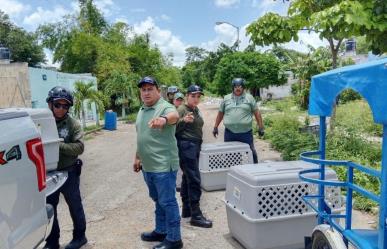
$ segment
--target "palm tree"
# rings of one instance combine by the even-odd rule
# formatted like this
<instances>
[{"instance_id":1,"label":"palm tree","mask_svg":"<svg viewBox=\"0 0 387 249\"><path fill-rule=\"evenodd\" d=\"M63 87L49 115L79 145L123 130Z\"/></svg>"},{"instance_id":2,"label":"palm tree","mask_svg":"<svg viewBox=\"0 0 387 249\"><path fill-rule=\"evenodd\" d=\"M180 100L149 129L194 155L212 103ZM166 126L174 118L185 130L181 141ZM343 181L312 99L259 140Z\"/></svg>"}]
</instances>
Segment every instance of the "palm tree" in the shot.
<instances>
[{"instance_id":1,"label":"palm tree","mask_svg":"<svg viewBox=\"0 0 387 249\"><path fill-rule=\"evenodd\" d=\"M105 88L106 93L111 96L116 95L117 97L115 101L117 105L121 105L122 111L122 117L126 117L126 108L128 108L130 104L136 104L138 101L137 91L134 90L131 82L136 82L137 77L133 74L129 75L118 71L113 71L111 75L105 82L106 87Z\"/></svg>"},{"instance_id":2,"label":"palm tree","mask_svg":"<svg viewBox=\"0 0 387 249\"><path fill-rule=\"evenodd\" d=\"M109 99L102 91L96 91L94 95L89 99L96 104L96 116L97 114L96 121L96 126L98 127L100 126L99 119L100 115L103 114L104 111L106 106L108 105Z\"/></svg>"},{"instance_id":3,"label":"palm tree","mask_svg":"<svg viewBox=\"0 0 387 249\"><path fill-rule=\"evenodd\" d=\"M85 102L88 101L87 103L88 105L88 109L91 109L91 102L95 102L97 91L94 87L94 83L90 82L86 83L82 81L76 81L74 84L75 90L74 95L75 99L74 108L75 114L79 117L80 115L82 122L82 127L84 128L86 127L85 106ZM97 115L97 120L99 119Z\"/></svg>"}]
</instances>

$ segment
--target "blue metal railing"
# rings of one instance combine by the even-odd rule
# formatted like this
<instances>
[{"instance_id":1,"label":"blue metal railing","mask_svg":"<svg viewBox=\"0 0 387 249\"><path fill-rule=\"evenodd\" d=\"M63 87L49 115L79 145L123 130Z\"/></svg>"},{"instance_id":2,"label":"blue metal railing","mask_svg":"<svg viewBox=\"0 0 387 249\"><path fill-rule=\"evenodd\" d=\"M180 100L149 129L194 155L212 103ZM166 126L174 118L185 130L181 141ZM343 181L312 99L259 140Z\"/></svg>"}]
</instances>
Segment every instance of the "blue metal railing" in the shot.
<instances>
[{"instance_id":1,"label":"blue metal railing","mask_svg":"<svg viewBox=\"0 0 387 249\"><path fill-rule=\"evenodd\" d=\"M386 218L387 200L387 184L383 180L387 180L387 149L387 125L384 125L382 156L382 171L375 170L371 168L349 161L339 160L325 160L326 121L325 117L320 117L320 145L318 151L312 151L301 153L301 159L308 162L320 165L318 168L305 170L299 172L300 179L318 185L318 195L312 195L304 196L304 200L318 215L318 224L328 223L342 234L344 230L351 230L352 222L352 200L354 191L376 202L380 205L378 248L383 249L387 249L387 222ZM346 204L345 215L328 213L325 209L325 198L324 187L329 186L343 187L347 189L346 198ZM375 177L379 179L381 183L381 195L379 196L369 191L354 183L354 169ZM346 181L338 181L325 180L325 169L326 165L334 167L347 167L347 177ZM344 229L336 220L339 219L345 219L345 225ZM312 202L312 200L318 200L317 208ZM317 173L320 177L312 177L311 174L316 175ZM320 158L315 158L316 155ZM347 238L345 240L347 244Z\"/></svg>"}]
</instances>

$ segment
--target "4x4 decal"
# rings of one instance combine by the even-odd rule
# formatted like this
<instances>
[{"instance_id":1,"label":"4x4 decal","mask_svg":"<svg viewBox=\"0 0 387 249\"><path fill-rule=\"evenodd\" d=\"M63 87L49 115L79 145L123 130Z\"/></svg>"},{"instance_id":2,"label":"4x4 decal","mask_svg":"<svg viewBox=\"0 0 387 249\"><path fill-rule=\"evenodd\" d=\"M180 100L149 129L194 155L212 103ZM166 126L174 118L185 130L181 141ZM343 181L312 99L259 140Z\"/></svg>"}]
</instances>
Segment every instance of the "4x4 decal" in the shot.
<instances>
[{"instance_id":1,"label":"4x4 decal","mask_svg":"<svg viewBox=\"0 0 387 249\"><path fill-rule=\"evenodd\" d=\"M20 160L22 156L21 150L19 145L14 145L6 154L5 152L7 151L1 151L0 154L0 165L4 165L5 164L9 162L7 161L16 160Z\"/></svg>"}]
</instances>

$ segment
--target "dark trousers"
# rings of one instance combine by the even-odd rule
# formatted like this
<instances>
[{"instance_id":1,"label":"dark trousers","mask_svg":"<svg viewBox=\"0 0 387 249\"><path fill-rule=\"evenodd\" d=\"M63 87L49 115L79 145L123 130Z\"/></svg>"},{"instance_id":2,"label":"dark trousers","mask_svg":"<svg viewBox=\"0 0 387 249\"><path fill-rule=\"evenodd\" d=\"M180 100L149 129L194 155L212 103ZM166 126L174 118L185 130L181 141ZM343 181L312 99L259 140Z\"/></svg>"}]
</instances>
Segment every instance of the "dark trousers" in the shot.
<instances>
[{"instance_id":1,"label":"dark trousers","mask_svg":"<svg viewBox=\"0 0 387 249\"><path fill-rule=\"evenodd\" d=\"M201 147L201 142L196 142L188 140L184 140L178 139L179 156L180 162L180 166L183 172L182 179L180 195L181 195L182 201L185 208L190 207L193 213L191 214L195 215L195 211L199 212L198 208L201 195L201 181L199 169L199 155Z\"/></svg>"},{"instance_id":2,"label":"dark trousers","mask_svg":"<svg viewBox=\"0 0 387 249\"><path fill-rule=\"evenodd\" d=\"M60 236L60 230L58 221L57 216L57 207L59 200L60 193L62 193L69 208L70 213L73 223L73 238L75 239L80 238L85 235L86 227L86 221L79 188L80 182L80 177L76 171L74 170L68 172L68 178L62 187L52 194L47 197L47 202L53 206L54 210L54 219L52 229L50 234L47 238L46 241L51 244L58 244Z\"/></svg>"},{"instance_id":3,"label":"dark trousers","mask_svg":"<svg viewBox=\"0 0 387 249\"><path fill-rule=\"evenodd\" d=\"M254 141L253 137L252 130L249 131L244 133L234 133L229 130L226 127L224 135L224 141L226 142L237 141L249 144L250 147L252 152L253 158L254 163L258 163L258 158L256 150L254 145Z\"/></svg>"}]
</instances>

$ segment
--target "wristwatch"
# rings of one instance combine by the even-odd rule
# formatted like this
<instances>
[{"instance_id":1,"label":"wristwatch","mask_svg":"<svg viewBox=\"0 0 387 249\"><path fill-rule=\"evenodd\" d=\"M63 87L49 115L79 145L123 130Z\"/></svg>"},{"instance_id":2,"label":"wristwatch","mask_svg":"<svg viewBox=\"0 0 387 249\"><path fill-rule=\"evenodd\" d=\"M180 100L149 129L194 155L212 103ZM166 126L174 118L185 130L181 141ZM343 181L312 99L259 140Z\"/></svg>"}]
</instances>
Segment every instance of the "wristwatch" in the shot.
<instances>
[{"instance_id":1,"label":"wristwatch","mask_svg":"<svg viewBox=\"0 0 387 249\"><path fill-rule=\"evenodd\" d=\"M160 117L165 119L166 120L166 124L168 124L168 120L167 116L163 115L160 116Z\"/></svg>"}]
</instances>

